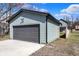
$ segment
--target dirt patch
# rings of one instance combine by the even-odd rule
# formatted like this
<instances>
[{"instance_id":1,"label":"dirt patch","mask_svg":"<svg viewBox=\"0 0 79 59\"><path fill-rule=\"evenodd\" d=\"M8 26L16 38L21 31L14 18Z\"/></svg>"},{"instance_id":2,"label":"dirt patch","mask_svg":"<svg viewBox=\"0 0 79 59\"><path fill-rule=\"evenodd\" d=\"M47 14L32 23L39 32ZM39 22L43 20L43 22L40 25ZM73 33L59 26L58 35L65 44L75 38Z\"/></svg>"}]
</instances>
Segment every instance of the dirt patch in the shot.
<instances>
[{"instance_id":1,"label":"dirt patch","mask_svg":"<svg viewBox=\"0 0 79 59\"><path fill-rule=\"evenodd\" d=\"M61 43L60 41L60 44L57 40L56 44L54 43L47 44L46 46L32 54L33 56L37 55L35 56L63 56L74 55L72 53L74 52L70 49L72 48L67 47L69 46L64 43L62 43L66 41L62 39L63 42Z\"/></svg>"},{"instance_id":2,"label":"dirt patch","mask_svg":"<svg viewBox=\"0 0 79 59\"><path fill-rule=\"evenodd\" d=\"M48 44L34 53L30 56L79 56L79 36L75 36L78 35L79 35L79 32L74 32L72 33L71 33L68 39L61 39L61 38L57 40L54 40L56 41L49 43L51 44Z\"/></svg>"}]
</instances>

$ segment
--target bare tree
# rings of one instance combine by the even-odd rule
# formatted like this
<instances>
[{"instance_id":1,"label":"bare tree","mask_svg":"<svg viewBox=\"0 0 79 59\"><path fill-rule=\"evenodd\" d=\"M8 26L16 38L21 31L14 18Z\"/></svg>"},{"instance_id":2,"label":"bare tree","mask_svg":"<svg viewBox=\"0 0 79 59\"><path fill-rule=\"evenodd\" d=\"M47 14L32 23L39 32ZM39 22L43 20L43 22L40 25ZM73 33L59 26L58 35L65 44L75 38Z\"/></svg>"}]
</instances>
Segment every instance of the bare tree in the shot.
<instances>
[{"instance_id":1,"label":"bare tree","mask_svg":"<svg viewBox=\"0 0 79 59\"><path fill-rule=\"evenodd\" d=\"M11 10L14 10L16 8L21 8L23 4L24 3L8 3L6 4L5 2L4 4L0 4L0 6L3 8L0 8L0 20L4 20L2 17L5 15L6 15L5 19L8 17L8 19L11 15L12 17L13 11Z\"/></svg>"},{"instance_id":2,"label":"bare tree","mask_svg":"<svg viewBox=\"0 0 79 59\"><path fill-rule=\"evenodd\" d=\"M5 30L7 30L7 32L10 32L8 31L9 30L9 25L7 24L6 20L9 20L10 17L13 15L13 12L16 12L17 10L16 11L13 11L14 9L20 9L24 5L22 3L2 3L2 4L0 4L0 23L1 25L0 25L0 29L2 29L2 33L4 33L2 34L3 37L3 34L5 34L6 33ZM5 21L5 22L4 21ZM7 26L6 25L7 25ZM7 28L6 28L7 27ZM8 28L8 29L7 28ZM1 33L0 34L1 34Z\"/></svg>"}]
</instances>

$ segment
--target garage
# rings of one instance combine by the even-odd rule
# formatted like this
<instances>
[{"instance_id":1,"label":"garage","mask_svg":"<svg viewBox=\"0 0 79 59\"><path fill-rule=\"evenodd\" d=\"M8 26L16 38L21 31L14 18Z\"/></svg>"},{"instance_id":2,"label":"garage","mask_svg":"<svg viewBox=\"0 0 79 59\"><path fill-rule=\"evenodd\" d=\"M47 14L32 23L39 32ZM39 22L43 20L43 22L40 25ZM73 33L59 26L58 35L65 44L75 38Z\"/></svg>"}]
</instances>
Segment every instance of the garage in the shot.
<instances>
[{"instance_id":1,"label":"garage","mask_svg":"<svg viewBox=\"0 0 79 59\"><path fill-rule=\"evenodd\" d=\"M22 40L31 42L35 42L38 43L40 39L40 34L38 33L40 33L39 29L39 25L22 25L20 26L13 26L13 39Z\"/></svg>"},{"instance_id":2,"label":"garage","mask_svg":"<svg viewBox=\"0 0 79 59\"><path fill-rule=\"evenodd\" d=\"M22 9L20 10L11 17L9 21L8 19L8 23L10 23L10 39L14 39L26 41L38 43L42 44L41 43L43 44L46 43L46 44L51 42L57 39L58 37L59 39L59 32L60 34L59 30L60 22L50 14L48 13L42 12L31 10L26 9Z\"/></svg>"}]
</instances>

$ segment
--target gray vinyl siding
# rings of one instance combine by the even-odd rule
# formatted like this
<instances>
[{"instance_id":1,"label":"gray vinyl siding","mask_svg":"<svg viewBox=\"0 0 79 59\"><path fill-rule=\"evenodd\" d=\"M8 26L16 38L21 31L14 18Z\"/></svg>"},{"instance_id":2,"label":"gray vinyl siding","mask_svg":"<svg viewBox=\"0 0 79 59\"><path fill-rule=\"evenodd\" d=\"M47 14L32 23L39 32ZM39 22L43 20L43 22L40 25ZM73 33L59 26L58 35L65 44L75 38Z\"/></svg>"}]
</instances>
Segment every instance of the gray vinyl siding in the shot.
<instances>
[{"instance_id":1,"label":"gray vinyl siding","mask_svg":"<svg viewBox=\"0 0 79 59\"><path fill-rule=\"evenodd\" d=\"M43 14L39 14L39 13L32 13L32 12L23 12L19 14L15 18L11 19L11 22L10 22L10 38L13 39L13 33L15 33L13 32L14 31L13 26L22 26L22 25L35 25L35 24L39 24L40 25L40 43L46 43L46 38L48 43L53 41L56 40L57 38L59 38L59 26L58 26L57 22L54 22L49 19L47 20L47 22L46 22L46 15ZM48 25L46 26L46 25ZM47 35L46 34L47 34ZM31 36L30 36L31 37ZM46 36L47 36L47 37Z\"/></svg>"},{"instance_id":2,"label":"gray vinyl siding","mask_svg":"<svg viewBox=\"0 0 79 59\"><path fill-rule=\"evenodd\" d=\"M13 21L11 21L10 26L10 38L14 39L13 38L13 26L24 25L29 25L36 24L40 24L40 43L46 43L46 17L43 15L35 14L34 12L34 14L29 12L29 13L22 12L22 13L18 15L18 16L13 19ZM24 21L21 21L22 18Z\"/></svg>"},{"instance_id":3,"label":"gray vinyl siding","mask_svg":"<svg viewBox=\"0 0 79 59\"><path fill-rule=\"evenodd\" d=\"M49 19L48 18L47 27L47 39L48 43L53 41L57 39L58 37L59 39L59 26L55 23Z\"/></svg>"}]
</instances>

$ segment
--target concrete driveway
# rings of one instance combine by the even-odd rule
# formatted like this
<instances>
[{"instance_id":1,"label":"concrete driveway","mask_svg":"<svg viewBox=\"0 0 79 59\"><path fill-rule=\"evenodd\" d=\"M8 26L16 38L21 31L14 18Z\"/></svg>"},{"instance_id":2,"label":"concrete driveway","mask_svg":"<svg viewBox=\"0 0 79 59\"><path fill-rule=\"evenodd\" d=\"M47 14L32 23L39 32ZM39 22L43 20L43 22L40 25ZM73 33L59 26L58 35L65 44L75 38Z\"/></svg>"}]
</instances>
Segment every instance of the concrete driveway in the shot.
<instances>
[{"instance_id":1,"label":"concrete driveway","mask_svg":"<svg viewBox=\"0 0 79 59\"><path fill-rule=\"evenodd\" d=\"M0 56L26 56L30 55L44 46L43 44L39 44L25 41L13 40L7 40L3 41L0 41Z\"/></svg>"}]
</instances>

